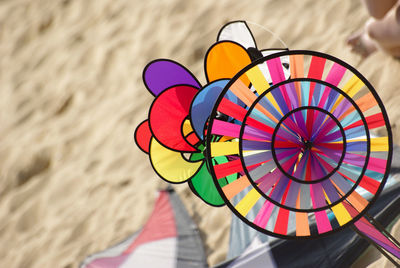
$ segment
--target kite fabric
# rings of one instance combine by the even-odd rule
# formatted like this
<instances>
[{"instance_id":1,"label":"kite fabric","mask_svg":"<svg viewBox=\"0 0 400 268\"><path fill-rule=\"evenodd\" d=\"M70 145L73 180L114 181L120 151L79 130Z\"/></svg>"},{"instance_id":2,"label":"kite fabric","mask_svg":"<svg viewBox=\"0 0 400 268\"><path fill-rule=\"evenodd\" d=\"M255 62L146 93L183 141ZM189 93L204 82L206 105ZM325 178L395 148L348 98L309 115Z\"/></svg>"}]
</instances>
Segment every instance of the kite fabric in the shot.
<instances>
[{"instance_id":1,"label":"kite fabric","mask_svg":"<svg viewBox=\"0 0 400 268\"><path fill-rule=\"evenodd\" d=\"M245 224L236 217L232 217L230 236L229 248L227 260L213 268L242 268L251 267L255 268L268 267L341 267L349 267L359 259L368 247L369 243L355 232L348 228L335 235L323 237L311 240L281 240L261 233L256 231ZM369 212L375 218L384 226L388 226L396 219L400 212L400 196L397 194L400 189L400 175L397 170L392 173L389 178L384 190L379 198ZM365 191L362 197L370 198L372 195ZM316 228L314 219L311 228ZM269 263L268 266L261 263ZM309 248L313 248L312 252Z\"/></svg>"},{"instance_id":2,"label":"kite fabric","mask_svg":"<svg viewBox=\"0 0 400 268\"><path fill-rule=\"evenodd\" d=\"M117 268L130 267L173 268L186 267L191 268L208 267L207 265L205 253L199 232L176 193L172 190L161 191L155 204L154 209L150 217L142 229L117 245L87 257L82 263L80 268Z\"/></svg>"}]
</instances>

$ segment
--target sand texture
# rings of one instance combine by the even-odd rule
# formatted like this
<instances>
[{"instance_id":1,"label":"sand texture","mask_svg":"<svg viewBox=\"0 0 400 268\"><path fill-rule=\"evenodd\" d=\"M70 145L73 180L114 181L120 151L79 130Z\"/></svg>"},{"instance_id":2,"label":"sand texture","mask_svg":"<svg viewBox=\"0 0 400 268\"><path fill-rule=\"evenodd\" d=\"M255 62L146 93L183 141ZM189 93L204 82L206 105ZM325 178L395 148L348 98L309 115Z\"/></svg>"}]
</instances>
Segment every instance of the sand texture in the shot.
<instances>
[{"instance_id":1,"label":"sand texture","mask_svg":"<svg viewBox=\"0 0 400 268\"><path fill-rule=\"evenodd\" d=\"M2 0L0 6L0 267L33 268L53 267L68 268L76 267L85 256L114 244L138 229L147 219L154 203L157 189L164 188L168 185L154 174L147 157L134 145L133 134L136 126L145 119L152 99L142 83L142 70L148 61L158 58L174 59L187 67L204 83L203 58L208 48L215 40L219 27L231 20L249 20L265 26L278 33L291 49L311 49L331 54L356 67L376 88L387 108L396 142L400 140L400 62L380 52L364 60L351 53L345 42L347 36L362 26L367 18L366 10L359 1L271 0L267 1L187 0L113 0ZM204 204L191 193L187 185L173 185L201 230L210 266L223 261L227 252L231 212L227 208L212 208ZM391 267L385 260L381 259L371 267ZM397 223L395 236L400 239L400 229Z\"/></svg>"}]
</instances>

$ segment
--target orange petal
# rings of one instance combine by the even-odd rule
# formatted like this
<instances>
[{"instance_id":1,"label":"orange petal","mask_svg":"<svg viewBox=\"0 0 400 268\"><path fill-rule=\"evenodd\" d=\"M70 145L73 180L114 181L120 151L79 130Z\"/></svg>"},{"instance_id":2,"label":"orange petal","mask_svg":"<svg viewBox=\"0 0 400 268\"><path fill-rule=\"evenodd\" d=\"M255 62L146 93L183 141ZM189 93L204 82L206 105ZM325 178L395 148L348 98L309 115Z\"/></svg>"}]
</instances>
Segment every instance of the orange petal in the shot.
<instances>
[{"instance_id":1,"label":"orange petal","mask_svg":"<svg viewBox=\"0 0 400 268\"><path fill-rule=\"evenodd\" d=\"M207 52L205 62L206 74L208 82L211 82L220 79L230 79L238 73L238 72L251 63L250 57L245 49L240 45L236 43L229 41L222 41L214 44ZM250 82L246 76L243 76L240 78L247 86Z\"/></svg>"}]
</instances>

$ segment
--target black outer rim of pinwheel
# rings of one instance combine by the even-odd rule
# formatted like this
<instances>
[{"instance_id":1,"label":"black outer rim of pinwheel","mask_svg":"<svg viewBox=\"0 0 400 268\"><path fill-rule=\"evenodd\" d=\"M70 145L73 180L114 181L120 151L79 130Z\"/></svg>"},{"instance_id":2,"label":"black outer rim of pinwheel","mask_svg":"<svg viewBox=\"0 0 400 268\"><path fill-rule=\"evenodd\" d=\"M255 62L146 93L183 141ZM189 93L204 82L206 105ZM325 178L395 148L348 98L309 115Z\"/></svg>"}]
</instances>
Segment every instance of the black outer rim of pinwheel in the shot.
<instances>
[{"instance_id":1,"label":"black outer rim of pinwheel","mask_svg":"<svg viewBox=\"0 0 400 268\"><path fill-rule=\"evenodd\" d=\"M299 54L310 56L315 56L325 58L342 66L349 70L359 78L366 86L373 95L382 113L388 136L388 155L386 169L381 182L375 194L367 205L359 214L343 225L329 231L319 234L311 234L308 236L284 235L272 232L262 228L250 221L238 212L226 197L222 189L218 184L218 180L213 169L211 167L211 173L215 184L222 197L231 211L245 223L249 226L258 231L265 234L284 239L302 240L307 239L315 239L327 236L340 231L348 227L361 218L375 202L382 190L387 180L390 170L393 151L393 145L392 134L390 126L389 119L383 104L376 91L366 78L352 66L333 56L319 52L307 50L288 50L263 57L256 60L244 68L233 77L221 93L211 114L207 132L206 144L207 148L210 148L211 140L212 136L211 132L213 125L213 120L216 116L218 106L227 91L234 82L249 69L259 64L274 58ZM209 166L212 167L212 163L211 150L207 150L207 156L206 158L209 163ZM317 82L321 82L319 79Z\"/></svg>"}]
</instances>

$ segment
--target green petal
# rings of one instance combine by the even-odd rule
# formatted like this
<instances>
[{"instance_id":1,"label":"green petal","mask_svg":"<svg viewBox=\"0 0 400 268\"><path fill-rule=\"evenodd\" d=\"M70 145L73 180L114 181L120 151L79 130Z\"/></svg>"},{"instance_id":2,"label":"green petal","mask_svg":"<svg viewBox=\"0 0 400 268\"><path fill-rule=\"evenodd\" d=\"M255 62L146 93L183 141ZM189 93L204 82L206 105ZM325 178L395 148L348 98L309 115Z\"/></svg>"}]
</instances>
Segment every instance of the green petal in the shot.
<instances>
[{"instance_id":1,"label":"green petal","mask_svg":"<svg viewBox=\"0 0 400 268\"><path fill-rule=\"evenodd\" d=\"M215 206L221 206L225 205L225 203L218 191L214 183L212 176L209 171L206 163L203 163L196 174L189 181L189 185L193 192L201 198L205 202L210 205ZM222 164L220 163L225 163L228 161L226 157L222 156L221 157L215 158L217 163ZM227 184L226 178L218 180L221 187ZM237 175L231 175L227 177L228 180L234 178L229 178Z\"/></svg>"}]
</instances>

